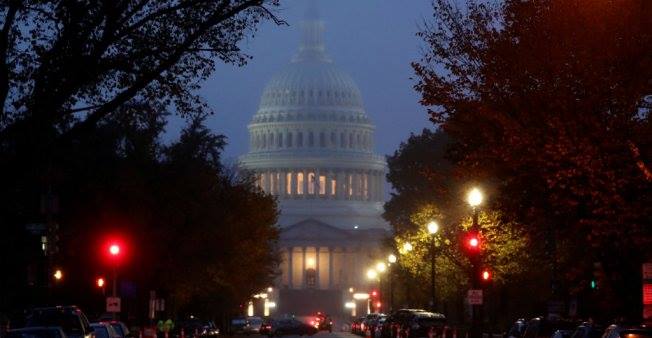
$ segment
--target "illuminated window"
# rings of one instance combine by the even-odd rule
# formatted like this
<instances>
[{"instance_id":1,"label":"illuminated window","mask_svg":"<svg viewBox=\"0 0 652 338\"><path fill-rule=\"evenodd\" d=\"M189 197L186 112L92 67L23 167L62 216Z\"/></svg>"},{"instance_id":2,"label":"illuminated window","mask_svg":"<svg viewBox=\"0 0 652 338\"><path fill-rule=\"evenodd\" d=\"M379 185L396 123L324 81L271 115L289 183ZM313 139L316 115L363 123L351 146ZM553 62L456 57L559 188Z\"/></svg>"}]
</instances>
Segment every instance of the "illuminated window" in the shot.
<instances>
[{"instance_id":1,"label":"illuminated window","mask_svg":"<svg viewBox=\"0 0 652 338\"><path fill-rule=\"evenodd\" d=\"M331 181L331 195L334 196L336 195L336 191L337 183L336 179L333 178Z\"/></svg>"},{"instance_id":2,"label":"illuminated window","mask_svg":"<svg viewBox=\"0 0 652 338\"><path fill-rule=\"evenodd\" d=\"M326 176L324 175L320 175L319 178L319 194L321 195L325 195L326 193Z\"/></svg>"},{"instance_id":3,"label":"illuminated window","mask_svg":"<svg viewBox=\"0 0 652 338\"><path fill-rule=\"evenodd\" d=\"M300 171L297 175L297 194L299 195L303 195L304 193L304 174L301 172Z\"/></svg>"},{"instance_id":4,"label":"illuminated window","mask_svg":"<svg viewBox=\"0 0 652 338\"><path fill-rule=\"evenodd\" d=\"M369 195L369 191L368 178L367 174L363 174L362 176L363 184L363 196L366 200L367 199Z\"/></svg>"},{"instance_id":5,"label":"illuminated window","mask_svg":"<svg viewBox=\"0 0 652 338\"><path fill-rule=\"evenodd\" d=\"M348 175L348 195L351 196L353 195L353 175Z\"/></svg>"},{"instance_id":6,"label":"illuminated window","mask_svg":"<svg viewBox=\"0 0 652 338\"><path fill-rule=\"evenodd\" d=\"M311 172L312 173L308 173L308 194L311 195L315 194L315 185L316 183L315 178L315 174Z\"/></svg>"},{"instance_id":7,"label":"illuminated window","mask_svg":"<svg viewBox=\"0 0 652 338\"><path fill-rule=\"evenodd\" d=\"M292 173L287 173L286 176L286 194L291 195L292 193Z\"/></svg>"},{"instance_id":8,"label":"illuminated window","mask_svg":"<svg viewBox=\"0 0 652 338\"><path fill-rule=\"evenodd\" d=\"M277 174L275 173L271 173L270 176L270 193L272 194L276 194L277 192L277 188L276 190L277 184Z\"/></svg>"}]
</instances>

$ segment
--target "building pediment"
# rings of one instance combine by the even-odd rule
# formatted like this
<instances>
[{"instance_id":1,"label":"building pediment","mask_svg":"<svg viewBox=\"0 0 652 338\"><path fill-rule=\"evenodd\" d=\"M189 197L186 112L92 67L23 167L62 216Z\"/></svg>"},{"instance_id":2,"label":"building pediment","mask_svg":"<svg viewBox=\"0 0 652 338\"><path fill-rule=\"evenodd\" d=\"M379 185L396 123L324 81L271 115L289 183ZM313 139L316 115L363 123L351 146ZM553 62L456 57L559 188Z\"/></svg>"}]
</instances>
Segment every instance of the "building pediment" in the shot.
<instances>
[{"instance_id":1,"label":"building pediment","mask_svg":"<svg viewBox=\"0 0 652 338\"><path fill-rule=\"evenodd\" d=\"M310 240L337 240L346 241L351 239L351 235L349 232L319 221L314 219L307 219L283 229L280 235L280 239L283 241Z\"/></svg>"}]
</instances>

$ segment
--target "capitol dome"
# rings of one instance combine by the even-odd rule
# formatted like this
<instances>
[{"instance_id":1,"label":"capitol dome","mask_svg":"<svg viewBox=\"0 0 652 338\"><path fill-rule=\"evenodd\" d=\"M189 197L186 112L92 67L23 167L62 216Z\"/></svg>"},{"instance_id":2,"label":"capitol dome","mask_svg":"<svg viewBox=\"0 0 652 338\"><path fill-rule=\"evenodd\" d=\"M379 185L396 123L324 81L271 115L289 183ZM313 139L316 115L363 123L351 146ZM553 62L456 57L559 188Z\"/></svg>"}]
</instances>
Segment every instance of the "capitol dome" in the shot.
<instances>
[{"instance_id":1,"label":"capitol dome","mask_svg":"<svg viewBox=\"0 0 652 338\"><path fill-rule=\"evenodd\" d=\"M368 228L387 227L381 216L383 207L385 162L383 157L374 154L373 136L375 128L365 112L361 93L352 78L336 66L326 52L323 41L323 24L316 15L309 15L302 25L302 37L298 51L289 64L269 81L262 93L259 106L248 127L250 136L250 152L240 158L243 166L255 172L258 184L262 189L278 197L281 211L279 222L280 226L288 226L307 219L315 219L342 228Z\"/></svg>"}]
</instances>

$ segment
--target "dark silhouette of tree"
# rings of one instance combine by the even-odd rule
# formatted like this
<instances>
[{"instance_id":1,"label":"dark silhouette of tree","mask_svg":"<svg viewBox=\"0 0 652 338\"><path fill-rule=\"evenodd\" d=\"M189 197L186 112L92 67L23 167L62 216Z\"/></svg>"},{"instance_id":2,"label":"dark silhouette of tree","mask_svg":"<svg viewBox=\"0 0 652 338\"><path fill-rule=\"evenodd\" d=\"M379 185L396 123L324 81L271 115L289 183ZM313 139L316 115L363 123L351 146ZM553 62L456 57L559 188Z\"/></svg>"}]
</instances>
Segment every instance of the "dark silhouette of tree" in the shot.
<instances>
[{"instance_id":1,"label":"dark silhouette of tree","mask_svg":"<svg viewBox=\"0 0 652 338\"><path fill-rule=\"evenodd\" d=\"M599 296L611 305L602 314L627 313L639 316L640 262L650 258L651 178L652 145L650 116L652 81L652 3L642 0L614 1L567 0L483 2L470 1L466 10L459 10L448 2L436 0L435 19L427 24L421 34L426 44L424 59L413 65L419 80L415 88L422 93L422 103L430 108L430 118L455 140L450 153L457 172L469 179L496 181L497 192L492 199L505 215L527 226L527 231L546 245L553 274L553 287L558 294L565 290L580 296L587 293L589 281L597 262L605 269Z\"/></svg>"}]
</instances>

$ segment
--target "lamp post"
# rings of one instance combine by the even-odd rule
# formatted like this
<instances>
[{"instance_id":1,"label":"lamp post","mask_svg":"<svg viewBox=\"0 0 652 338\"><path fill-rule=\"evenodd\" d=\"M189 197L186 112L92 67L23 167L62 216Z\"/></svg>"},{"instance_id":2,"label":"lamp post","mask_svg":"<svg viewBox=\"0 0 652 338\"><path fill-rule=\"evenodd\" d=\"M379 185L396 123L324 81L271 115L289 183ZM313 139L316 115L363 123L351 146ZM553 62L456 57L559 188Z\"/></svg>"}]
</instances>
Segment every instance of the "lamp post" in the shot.
<instances>
[{"instance_id":1,"label":"lamp post","mask_svg":"<svg viewBox=\"0 0 652 338\"><path fill-rule=\"evenodd\" d=\"M435 287L436 267L436 239L435 237L439 230L439 226L437 222L431 220L427 226L428 233L430 234L430 245L431 271L430 275L431 283L431 308L433 312L436 310L436 291Z\"/></svg>"},{"instance_id":2,"label":"lamp post","mask_svg":"<svg viewBox=\"0 0 652 338\"><path fill-rule=\"evenodd\" d=\"M472 233L477 234L479 233L478 208L482 203L484 199L482 192L476 187L472 188L467 195L467 202L472 208L473 212L472 225L471 229ZM477 289L479 286L480 260L480 243L478 237L470 237L469 245L475 249L471 253L470 259L472 263L472 276L471 281L473 289ZM472 305L472 330L475 334L472 336L476 337L480 336L481 332L481 328L479 327L480 317L480 310L479 305Z\"/></svg>"},{"instance_id":3,"label":"lamp post","mask_svg":"<svg viewBox=\"0 0 652 338\"><path fill-rule=\"evenodd\" d=\"M396 263L397 261L397 256L391 253L388 257L389 288L390 294L390 299L389 306L390 314L392 310L393 311L394 304L394 300L393 279L393 269L392 265Z\"/></svg>"}]
</instances>

